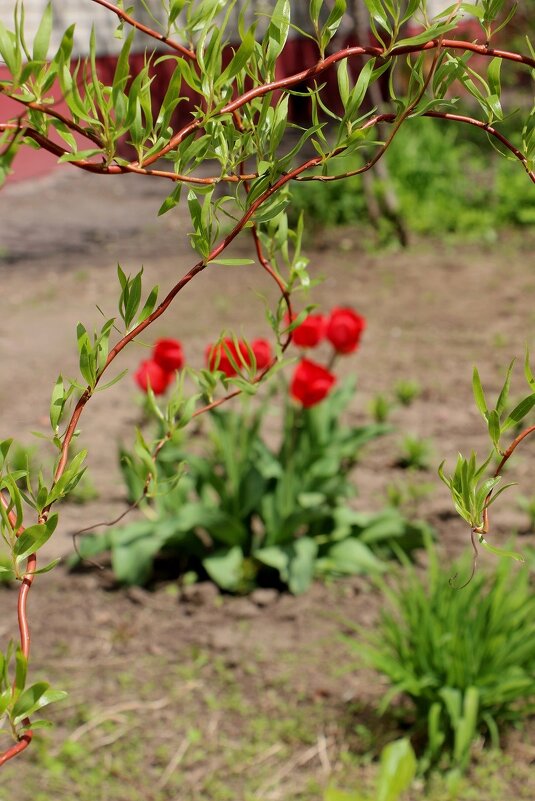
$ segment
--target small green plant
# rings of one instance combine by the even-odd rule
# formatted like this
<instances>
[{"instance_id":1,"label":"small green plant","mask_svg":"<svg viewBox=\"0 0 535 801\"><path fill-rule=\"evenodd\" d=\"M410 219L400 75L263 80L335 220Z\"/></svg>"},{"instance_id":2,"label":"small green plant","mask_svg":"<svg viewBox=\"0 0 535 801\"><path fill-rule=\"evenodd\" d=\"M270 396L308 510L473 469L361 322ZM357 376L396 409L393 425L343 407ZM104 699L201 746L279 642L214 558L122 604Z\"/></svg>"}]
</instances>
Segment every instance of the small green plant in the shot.
<instances>
[{"instance_id":1,"label":"small green plant","mask_svg":"<svg viewBox=\"0 0 535 801\"><path fill-rule=\"evenodd\" d=\"M369 408L372 416L376 423L385 423L388 419L392 410L393 405L389 398L385 395L380 393L375 396L370 403Z\"/></svg>"},{"instance_id":2,"label":"small green plant","mask_svg":"<svg viewBox=\"0 0 535 801\"><path fill-rule=\"evenodd\" d=\"M389 505L395 508L409 508L413 510L417 508L420 502L432 494L435 488L434 484L430 482L417 482L412 480L403 481L395 481L388 484L386 488L386 497Z\"/></svg>"},{"instance_id":3,"label":"small green plant","mask_svg":"<svg viewBox=\"0 0 535 801\"><path fill-rule=\"evenodd\" d=\"M381 752L379 773L373 801L397 801L410 786L416 774L417 762L415 754L410 742L406 737L388 744ZM334 787L329 787L325 792L324 801L372 801L371 797L358 792L347 792Z\"/></svg>"},{"instance_id":4,"label":"small green plant","mask_svg":"<svg viewBox=\"0 0 535 801\"><path fill-rule=\"evenodd\" d=\"M480 572L464 590L453 590L450 568L440 566L435 551L429 548L429 563L425 580L421 580L412 566L407 563L405 572L390 586L380 580L387 602L374 633L361 632L358 640L348 639L350 646L361 654L364 661L385 676L390 686L380 707L383 712L399 695L409 700L411 708L399 709L400 716L411 722L415 741L420 742L423 750L421 766L424 771L435 765L462 771L469 765L472 744L480 736L488 737L494 747L499 747L500 733L506 725L523 719L535 709L535 596L530 588L528 571L517 569L510 560L502 560L494 575L487 578Z\"/></svg>"},{"instance_id":5,"label":"small green plant","mask_svg":"<svg viewBox=\"0 0 535 801\"><path fill-rule=\"evenodd\" d=\"M397 400L402 406L409 407L420 395L422 390L418 382L410 380L399 380L394 387L394 393Z\"/></svg>"},{"instance_id":6,"label":"small green plant","mask_svg":"<svg viewBox=\"0 0 535 801\"><path fill-rule=\"evenodd\" d=\"M432 450L431 443L429 439L407 435L402 439L400 450L400 455L398 459L398 464L402 467L407 469L424 470L429 467Z\"/></svg>"}]
</instances>

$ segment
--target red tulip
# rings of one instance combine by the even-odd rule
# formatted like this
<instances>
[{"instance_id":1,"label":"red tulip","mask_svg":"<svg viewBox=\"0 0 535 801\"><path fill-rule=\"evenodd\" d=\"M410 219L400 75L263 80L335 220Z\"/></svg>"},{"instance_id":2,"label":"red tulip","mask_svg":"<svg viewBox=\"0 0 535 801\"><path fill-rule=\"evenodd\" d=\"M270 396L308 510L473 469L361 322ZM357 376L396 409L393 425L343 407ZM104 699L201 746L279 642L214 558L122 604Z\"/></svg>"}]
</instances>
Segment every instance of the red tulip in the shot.
<instances>
[{"instance_id":1,"label":"red tulip","mask_svg":"<svg viewBox=\"0 0 535 801\"><path fill-rule=\"evenodd\" d=\"M161 339L156 342L153 349L153 361L167 372L173 372L181 369L184 365L184 356L180 342L174 339L169 338L167 339Z\"/></svg>"},{"instance_id":2,"label":"red tulip","mask_svg":"<svg viewBox=\"0 0 535 801\"><path fill-rule=\"evenodd\" d=\"M228 378L236 375L237 371L231 361L229 354L232 356L232 359L239 368L244 360L248 364L248 351L244 341L238 341L238 345L240 355L232 338L226 338L216 345L209 345L206 349L205 354L207 363L210 370L221 370Z\"/></svg>"},{"instance_id":3,"label":"red tulip","mask_svg":"<svg viewBox=\"0 0 535 801\"><path fill-rule=\"evenodd\" d=\"M326 318L321 314L309 314L291 333L293 345L303 348L311 348L316 347L325 336L326 326Z\"/></svg>"},{"instance_id":4,"label":"red tulip","mask_svg":"<svg viewBox=\"0 0 535 801\"><path fill-rule=\"evenodd\" d=\"M251 348L254 354L256 361L256 366L258 371L262 370L268 366L272 359L272 351L270 342L265 339L256 339L251 344Z\"/></svg>"},{"instance_id":5,"label":"red tulip","mask_svg":"<svg viewBox=\"0 0 535 801\"><path fill-rule=\"evenodd\" d=\"M326 334L327 338L333 346L337 353L342 354L348 354L356 350L358 346L363 332L366 326L366 320L352 309L348 308L339 307L332 310L331 314L327 323Z\"/></svg>"},{"instance_id":6,"label":"red tulip","mask_svg":"<svg viewBox=\"0 0 535 801\"><path fill-rule=\"evenodd\" d=\"M165 370L158 364L153 359L142 361L134 375L134 379L138 385L144 392L148 392L148 386L150 385L155 395L160 395L164 393L170 383L173 379L173 374Z\"/></svg>"},{"instance_id":7,"label":"red tulip","mask_svg":"<svg viewBox=\"0 0 535 801\"><path fill-rule=\"evenodd\" d=\"M313 406L323 400L329 393L337 378L327 369L307 359L303 359L298 365L293 376L290 388L291 395L297 400L306 408Z\"/></svg>"}]
</instances>

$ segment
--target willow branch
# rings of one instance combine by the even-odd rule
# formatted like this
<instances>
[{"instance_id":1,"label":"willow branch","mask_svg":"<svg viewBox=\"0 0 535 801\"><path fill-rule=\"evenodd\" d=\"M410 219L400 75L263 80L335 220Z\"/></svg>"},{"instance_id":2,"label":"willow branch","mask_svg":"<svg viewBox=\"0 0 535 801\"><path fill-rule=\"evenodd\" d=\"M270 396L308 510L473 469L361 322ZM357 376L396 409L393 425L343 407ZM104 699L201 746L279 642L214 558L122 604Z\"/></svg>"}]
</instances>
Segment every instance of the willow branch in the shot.
<instances>
[{"instance_id":1,"label":"willow branch","mask_svg":"<svg viewBox=\"0 0 535 801\"><path fill-rule=\"evenodd\" d=\"M28 594L34 579L37 565L37 558L35 552L27 558L26 570L19 591L17 606L17 611L19 630L20 648L27 661L30 653L31 640L27 612L27 602ZM0 754L0 767L6 762L19 754L28 747L33 737L32 731L27 729L16 742ZM16 524L16 516L13 510L9 508L9 504L4 494L0 491L0 501L6 510L11 524L14 528ZM24 526L20 526L15 533L17 538L25 531ZM27 718L23 722L27 727L30 722Z\"/></svg>"},{"instance_id":2,"label":"willow branch","mask_svg":"<svg viewBox=\"0 0 535 801\"><path fill-rule=\"evenodd\" d=\"M190 59L197 59L194 52L178 42L163 34L139 22L130 15L107 0L91 0L95 3L104 7L113 13L115 13L120 20L158 41L165 44L173 50Z\"/></svg>"}]
</instances>

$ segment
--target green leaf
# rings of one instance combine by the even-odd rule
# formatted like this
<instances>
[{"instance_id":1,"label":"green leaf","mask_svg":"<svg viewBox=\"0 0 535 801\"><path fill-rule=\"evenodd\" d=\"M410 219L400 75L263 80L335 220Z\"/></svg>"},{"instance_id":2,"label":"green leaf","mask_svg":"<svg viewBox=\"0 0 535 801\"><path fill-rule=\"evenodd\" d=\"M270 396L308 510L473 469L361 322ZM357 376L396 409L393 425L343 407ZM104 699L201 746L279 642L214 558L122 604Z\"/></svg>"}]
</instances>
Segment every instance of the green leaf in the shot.
<instances>
[{"instance_id":1,"label":"green leaf","mask_svg":"<svg viewBox=\"0 0 535 801\"><path fill-rule=\"evenodd\" d=\"M14 722L16 726L23 718L29 717L38 710L54 702L64 699L68 694L64 692L51 689L47 682L37 682L22 693L17 700L13 708Z\"/></svg>"},{"instance_id":2,"label":"green leaf","mask_svg":"<svg viewBox=\"0 0 535 801\"><path fill-rule=\"evenodd\" d=\"M487 422L488 426L489 435L495 447L498 447L501 432L499 416L496 410L491 410L488 414Z\"/></svg>"},{"instance_id":3,"label":"green leaf","mask_svg":"<svg viewBox=\"0 0 535 801\"><path fill-rule=\"evenodd\" d=\"M391 32L391 29L386 11L381 0L364 0L365 4L372 19L379 23L387 32ZM427 35L426 38L422 40L427 41Z\"/></svg>"},{"instance_id":4,"label":"green leaf","mask_svg":"<svg viewBox=\"0 0 535 801\"><path fill-rule=\"evenodd\" d=\"M15 79L19 73L21 58L20 53L17 48L14 36L0 21L0 55Z\"/></svg>"},{"instance_id":5,"label":"green leaf","mask_svg":"<svg viewBox=\"0 0 535 801\"><path fill-rule=\"evenodd\" d=\"M13 437L5 440L0 441L0 469L3 468L6 459L13 442Z\"/></svg>"},{"instance_id":6,"label":"green leaf","mask_svg":"<svg viewBox=\"0 0 535 801\"><path fill-rule=\"evenodd\" d=\"M54 514L49 518L45 524L37 524L26 529L17 539L13 551L15 557L18 563L26 558L31 554L37 552L48 540L53 534L58 522L58 515Z\"/></svg>"},{"instance_id":7,"label":"green leaf","mask_svg":"<svg viewBox=\"0 0 535 801\"><path fill-rule=\"evenodd\" d=\"M151 314L155 307L157 301L159 289L159 285L155 285L149 294L141 312L138 318L137 323L138 324L144 321Z\"/></svg>"},{"instance_id":8,"label":"green leaf","mask_svg":"<svg viewBox=\"0 0 535 801\"><path fill-rule=\"evenodd\" d=\"M344 120L351 119L356 113L360 107L364 99L371 79L374 71L375 59L371 58L365 65L361 71L354 87L351 91L347 105L345 109Z\"/></svg>"},{"instance_id":9,"label":"green leaf","mask_svg":"<svg viewBox=\"0 0 535 801\"><path fill-rule=\"evenodd\" d=\"M346 9L346 0L334 0L334 3L325 24L321 30L320 43L320 51L323 53L328 44L335 35L339 27Z\"/></svg>"},{"instance_id":10,"label":"green leaf","mask_svg":"<svg viewBox=\"0 0 535 801\"><path fill-rule=\"evenodd\" d=\"M456 20L445 23L440 23L430 27L412 37L400 40L396 42L393 49L393 53L395 54L396 48L419 45L432 40L455 28L457 24L457 20ZM366 4L371 0L365 0Z\"/></svg>"},{"instance_id":11,"label":"green leaf","mask_svg":"<svg viewBox=\"0 0 535 801\"><path fill-rule=\"evenodd\" d=\"M507 371L505 381L501 391L498 398L496 405L496 412L500 417L505 407L509 394L511 378L511 373L515 362L514 358L510 364Z\"/></svg>"},{"instance_id":12,"label":"green leaf","mask_svg":"<svg viewBox=\"0 0 535 801\"><path fill-rule=\"evenodd\" d=\"M535 390L535 378L532 372L530 365L530 356L529 351L530 350L526 349L526 354L524 364L524 373L527 381L530 386Z\"/></svg>"},{"instance_id":13,"label":"green leaf","mask_svg":"<svg viewBox=\"0 0 535 801\"><path fill-rule=\"evenodd\" d=\"M500 75L502 62L501 58L496 57L491 60L488 66L487 76L489 85L490 92L498 97L501 95L501 82Z\"/></svg>"},{"instance_id":14,"label":"green leaf","mask_svg":"<svg viewBox=\"0 0 535 801\"><path fill-rule=\"evenodd\" d=\"M64 396L65 392L62 375L60 374L53 389L52 394L50 408L50 420L52 428L55 431L59 423L64 404Z\"/></svg>"},{"instance_id":15,"label":"green leaf","mask_svg":"<svg viewBox=\"0 0 535 801\"><path fill-rule=\"evenodd\" d=\"M70 162L77 161L87 160L96 155L100 155L102 151L99 147L75 152L72 153L68 152L64 154L58 159L58 163L66 163Z\"/></svg>"},{"instance_id":16,"label":"green leaf","mask_svg":"<svg viewBox=\"0 0 535 801\"><path fill-rule=\"evenodd\" d=\"M326 558L322 563L322 571L348 575L365 574L378 574L386 569L385 564L375 556L368 546L354 537L349 537L333 545L327 550Z\"/></svg>"},{"instance_id":17,"label":"green leaf","mask_svg":"<svg viewBox=\"0 0 535 801\"><path fill-rule=\"evenodd\" d=\"M506 431L507 429L520 423L525 416L529 413L535 404L535 392L525 398L514 408L506 419L502 427L502 431Z\"/></svg>"},{"instance_id":18,"label":"green leaf","mask_svg":"<svg viewBox=\"0 0 535 801\"><path fill-rule=\"evenodd\" d=\"M288 566L288 586L291 592L296 595L305 592L309 587L314 576L315 568L315 561L318 551L318 547L315 541L308 537L300 537L293 545L291 549L291 554Z\"/></svg>"},{"instance_id":19,"label":"green leaf","mask_svg":"<svg viewBox=\"0 0 535 801\"><path fill-rule=\"evenodd\" d=\"M521 553L513 551L502 549L491 545L485 540L483 536L480 536L479 539L480 544L489 552L497 556L510 558L516 561L524 563L525 559Z\"/></svg>"},{"instance_id":20,"label":"green leaf","mask_svg":"<svg viewBox=\"0 0 535 801\"><path fill-rule=\"evenodd\" d=\"M223 72L218 80L218 84L226 85L243 69L249 60L255 48L255 39L254 28L250 28L244 36L240 46L225 70Z\"/></svg>"},{"instance_id":21,"label":"green leaf","mask_svg":"<svg viewBox=\"0 0 535 801\"><path fill-rule=\"evenodd\" d=\"M27 659L19 646L17 649L15 659L15 698L19 696L24 689L26 683L27 673Z\"/></svg>"},{"instance_id":22,"label":"green leaf","mask_svg":"<svg viewBox=\"0 0 535 801\"><path fill-rule=\"evenodd\" d=\"M309 12L310 18L315 28L319 27L319 20L321 8L323 4L323 0L310 0L309 7Z\"/></svg>"},{"instance_id":23,"label":"green leaf","mask_svg":"<svg viewBox=\"0 0 535 801\"><path fill-rule=\"evenodd\" d=\"M350 86L348 68L347 59L344 59L338 64L337 71L338 86L341 100L344 108L347 106L350 90Z\"/></svg>"},{"instance_id":24,"label":"green leaf","mask_svg":"<svg viewBox=\"0 0 535 801\"><path fill-rule=\"evenodd\" d=\"M203 560L203 565L209 575L217 585L226 590L232 591L237 589L242 579L243 571L243 562L244 558L242 549L237 545L230 548L220 550Z\"/></svg>"},{"instance_id":25,"label":"green leaf","mask_svg":"<svg viewBox=\"0 0 535 801\"><path fill-rule=\"evenodd\" d=\"M479 410L485 419L487 418L487 413L488 411L480 378L478 371L474 366L472 384L473 392L476 404Z\"/></svg>"},{"instance_id":26,"label":"green leaf","mask_svg":"<svg viewBox=\"0 0 535 801\"><path fill-rule=\"evenodd\" d=\"M181 195L182 187L182 183L177 183L171 193L164 201L158 211L157 215L161 216L173 208L179 203Z\"/></svg>"},{"instance_id":27,"label":"green leaf","mask_svg":"<svg viewBox=\"0 0 535 801\"><path fill-rule=\"evenodd\" d=\"M264 42L267 43L266 54L267 63L269 68L274 68L277 57L281 54L287 39L290 25L291 9L289 0L278 0L270 16L270 23L264 37Z\"/></svg>"},{"instance_id":28,"label":"green leaf","mask_svg":"<svg viewBox=\"0 0 535 801\"><path fill-rule=\"evenodd\" d=\"M52 14L52 7L50 1L46 7L33 41L33 59L36 61L43 61L46 59L49 47L53 21Z\"/></svg>"},{"instance_id":29,"label":"green leaf","mask_svg":"<svg viewBox=\"0 0 535 801\"><path fill-rule=\"evenodd\" d=\"M188 0L171 0L169 6L169 24L172 25L186 4Z\"/></svg>"},{"instance_id":30,"label":"green leaf","mask_svg":"<svg viewBox=\"0 0 535 801\"><path fill-rule=\"evenodd\" d=\"M37 569L37 570L32 571L27 575L34 575L43 574L49 572L57 566L61 562L61 558L56 558L46 565Z\"/></svg>"},{"instance_id":31,"label":"green leaf","mask_svg":"<svg viewBox=\"0 0 535 801\"><path fill-rule=\"evenodd\" d=\"M416 774L417 762L414 751L408 739L404 738L388 744L381 752L380 769L377 790L377 801L397 801L400 797L410 786Z\"/></svg>"}]
</instances>

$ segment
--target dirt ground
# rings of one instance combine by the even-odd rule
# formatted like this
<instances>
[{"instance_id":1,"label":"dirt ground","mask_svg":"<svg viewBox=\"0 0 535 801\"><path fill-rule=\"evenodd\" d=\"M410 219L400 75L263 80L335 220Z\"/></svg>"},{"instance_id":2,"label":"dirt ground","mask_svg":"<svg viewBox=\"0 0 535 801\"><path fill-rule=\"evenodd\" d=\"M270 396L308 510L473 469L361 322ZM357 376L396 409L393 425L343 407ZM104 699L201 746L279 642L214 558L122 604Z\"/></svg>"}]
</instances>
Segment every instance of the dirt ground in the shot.
<instances>
[{"instance_id":1,"label":"dirt ground","mask_svg":"<svg viewBox=\"0 0 535 801\"><path fill-rule=\"evenodd\" d=\"M321 788L331 781L358 789L373 775L369 754L377 753L388 734L388 721L377 724L371 710L384 691L380 680L352 664L353 657L338 636L356 623L371 627L378 616L379 597L362 578L316 586L303 598L259 592L250 599L221 597L207 584L180 596L175 585L160 585L153 591L116 589L107 571L70 574L62 567L36 580L29 606L33 637L33 672L69 690L69 699L53 711L57 727L3 772L0 800L45 801L52 798L127 801L223 801L227 799L321 799ZM507 232L491 243L414 241L407 250L375 249L369 235L350 229L316 235L307 245L313 275L326 279L311 297L326 311L336 305L353 305L369 322L360 352L343 367L358 374L358 390L351 413L355 420L369 419L369 403L379 393L391 393L397 380L417 380L423 391L413 404L391 413L396 432L371 446L355 472L359 509L377 509L384 505L386 486L396 481L425 487L414 511L435 526L445 559L452 560L467 547L468 532L452 512L447 492L435 475L442 458L452 465L458 451L487 448L482 422L471 398L471 371L476 363L490 394L498 391L506 365L515 355L519 361L512 395L524 392L521 366L526 345L534 343L535 231ZM155 217L168 185L132 176L113 179L75 173L66 168L33 185L22 183L6 187L0 197L1 357L0 434L33 445L31 431L46 431L50 391L58 373L76 375L75 325L81 320L89 329L101 320L96 304L113 317L117 295L116 264L131 273L144 264L146 287L158 283L164 294L195 260L180 213ZM205 346L229 326L251 338L269 335L258 293L274 294L259 267L213 267L194 279L146 339L169 336L182 340L189 363L201 366ZM140 412L131 376L92 399L82 420L80 444L89 447L89 471L99 497L82 505L65 505L59 529L45 551L48 557L72 553L72 531L119 514L126 505L117 465L117 441L129 443ZM479 756L462 798L534 798L535 785L527 770L535 758L533 722L505 742L505 758ZM400 442L405 433L432 440L430 469L409 475L397 465ZM502 543L528 523L510 495L492 514L493 542ZM16 637L16 589L0 589L0 637ZM530 446L516 459L510 474L523 494L533 494ZM134 368L147 351L137 344L126 350L120 366ZM241 242L235 251L248 255L249 242ZM423 798L428 791L417 787L413 798ZM522 545L534 539L523 534Z\"/></svg>"}]
</instances>

